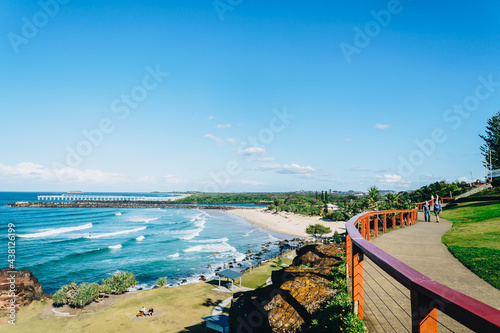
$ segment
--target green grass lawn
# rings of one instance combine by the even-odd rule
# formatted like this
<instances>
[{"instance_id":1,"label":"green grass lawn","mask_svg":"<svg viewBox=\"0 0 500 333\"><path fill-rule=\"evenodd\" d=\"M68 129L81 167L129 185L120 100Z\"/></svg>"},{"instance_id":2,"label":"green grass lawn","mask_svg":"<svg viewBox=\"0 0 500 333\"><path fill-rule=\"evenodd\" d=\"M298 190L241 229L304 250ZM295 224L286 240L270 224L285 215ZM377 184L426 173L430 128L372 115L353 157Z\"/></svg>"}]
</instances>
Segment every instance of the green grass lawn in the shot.
<instances>
[{"instance_id":1,"label":"green grass lawn","mask_svg":"<svg viewBox=\"0 0 500 333\"><path fill-rule=\"evenodd\" d=\"M461 203L455 207L445 208L440 216L453 222L453 227L442 237L442 241L453 255L474 273L498 289L500 289L500 201L492 201L488 202L475 202Z\"/></svg>"},{"instance_id":2,"label":"green grass lawn","mask_svg":"<svg viewBox=\"0 0 500 333\"><path fill-rule=\"evenodd\" d=\"M15 326L7 324L7 316L0 317L0 332L141 332L204 332L204 326L200 317L211 315L216 304L232 295L228 293L217 292L213 290L218 284L217 279L205 282L194 283L173 288L163 288L141 291L136 295L119 301L108 308L89 314L71 318L54 316L51 311L52 307L52 301L42 302L36 301L28 306L23 308L17 313ZM273 270L280 269L275 260L244 274L242 285L253 288L264 285ZM142 306L153 307L158 315L141 321L134 321L134 316ZM291 263L291 259L283 259L283 265ZM226 314L229 309L225 309Z\"/></svg>"},{"instance_id":3,"label":"green grass lawn","mask_svg":"<svg viewBox=\"0 0 500 333\"><path fill-rule=\"evenodd\" d=\"M284 258L282 261L282 265L281 267L277 265L277 260L272 261L254 269L252 269L252 272L247 271L242 279L242 286L250 288L257 288L262 287L266 285L266 280L271 276L271 272L289 266L293 260Z\"/></svg>"}]
</instances>

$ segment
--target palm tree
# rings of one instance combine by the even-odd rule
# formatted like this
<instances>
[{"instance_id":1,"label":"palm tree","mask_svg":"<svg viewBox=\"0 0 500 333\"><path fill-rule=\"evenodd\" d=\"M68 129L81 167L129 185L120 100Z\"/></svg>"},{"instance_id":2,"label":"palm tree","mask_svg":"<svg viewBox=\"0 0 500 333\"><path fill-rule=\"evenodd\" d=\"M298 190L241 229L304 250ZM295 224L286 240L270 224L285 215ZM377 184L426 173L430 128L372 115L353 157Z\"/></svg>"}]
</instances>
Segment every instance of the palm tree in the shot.
<instances>
[{"instance_id":1,"label":"palm tree","mask_svg":"<svg viewBox=\"0 0 500 333\"><path fill-rule=\"evenodd\" d=\"M386 200L389 204L392 209L396 208L396 206L399 200L399 196L396 194L392 192L390 192L385 195L386 199Z\"/></svg>"},{"instance_id":2,"label":"palm tree","mask_svg":"<svg viewBox=\"0 0 500 333\"><path fill-rule=\"evenodd\" d=\"M368 189L367 200L370 209L371 208L378 208L378 202L381 198L381 196L380 192L376 186L373 186Z\"/></svg>"}]
</instances>

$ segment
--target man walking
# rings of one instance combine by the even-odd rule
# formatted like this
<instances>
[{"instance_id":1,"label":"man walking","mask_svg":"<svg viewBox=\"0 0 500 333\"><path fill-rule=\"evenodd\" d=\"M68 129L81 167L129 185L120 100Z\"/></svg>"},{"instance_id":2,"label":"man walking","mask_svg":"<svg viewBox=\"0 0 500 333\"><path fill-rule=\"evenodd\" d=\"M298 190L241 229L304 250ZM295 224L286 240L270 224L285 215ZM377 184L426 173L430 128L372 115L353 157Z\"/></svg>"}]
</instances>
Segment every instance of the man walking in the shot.
<instances>
[{"instance_id":1,"label":"man walking","mask_svg":"<svg viewBox=\"0 0 500 333\"><path fill-rule=\"evenodd\" d=\"M424 216L425 222L430 222L430 205L428 201L427 200L423 206L424 214Z\"/></svg>"}]
</instances>

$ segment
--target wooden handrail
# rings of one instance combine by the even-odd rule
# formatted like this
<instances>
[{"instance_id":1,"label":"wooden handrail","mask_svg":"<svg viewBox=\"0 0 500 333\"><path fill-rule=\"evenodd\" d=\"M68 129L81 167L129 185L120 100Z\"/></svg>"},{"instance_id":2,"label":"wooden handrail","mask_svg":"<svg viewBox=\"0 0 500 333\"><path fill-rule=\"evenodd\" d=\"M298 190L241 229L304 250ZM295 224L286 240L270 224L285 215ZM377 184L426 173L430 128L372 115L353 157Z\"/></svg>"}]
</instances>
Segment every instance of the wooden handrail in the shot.
<instances>
[{"instance_id":1,"label":"wooden handrail","mask_svg":"<svg viewBox=\"0 0 500 333\"><path fill-rule=\"evenodd\" d=\"M363 256L367 257L388 274L411 291L412 333L423 332L437 332L437 309L474 331L487 332L500 332L500 311L494 308L433 280L370 243L366 238L370 239L369 230L370 216L383 215L384 228L387 214L401 215L407 214L407 225L413 224L417 221L418 208L411 210L397 210L375 211L359 214L350 219L346 225L348 235L346 248L349 276L352 276L353 292L353 300L358 306L358 317L363 318L363 274L362 266ZM360 223L362 233L357 229ZM392 225L395 226L395 218ZM368 238L366 231L368 227ZM399 222L403 226L403 221Z\"/></svg>"}]
</instances>

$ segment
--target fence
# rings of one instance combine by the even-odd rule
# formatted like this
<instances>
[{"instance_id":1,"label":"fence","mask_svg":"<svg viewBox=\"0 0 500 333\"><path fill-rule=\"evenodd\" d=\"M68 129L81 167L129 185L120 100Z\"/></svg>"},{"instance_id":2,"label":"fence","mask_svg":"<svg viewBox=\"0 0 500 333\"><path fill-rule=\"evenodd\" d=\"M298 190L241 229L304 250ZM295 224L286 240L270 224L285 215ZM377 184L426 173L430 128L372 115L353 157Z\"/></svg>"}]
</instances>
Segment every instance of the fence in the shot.
<instances>
[{"instance_id":1,"label":"fence","mask_svg":"<svg viewBox=\"0 0 500 333\"><path fill-rule=\"evenodd\" d=\"M439 283L434 281L370 243L369 240L390 229L404 228L415 224L418 218L418 208L410 210L400 210L378 211L359 214L355 216L347 222L346 252L348 265L348 274L352 279L352 293L354 310L362 320L365 315L365 295L373 308L366 310L374 312L376 307L380 312L380 318L386 318L384 313L391 312L395 319L387 320L395 332L406 331L414 333L419 332L437 332L439 322L437 316L438 310L470 329L480 332L500 332L500 311ZM394 301L395 294L402 293L407 299L409 303L409 311L399 304L400 309L384 311L379 309L384 304L380 295L380 290L384 290ZM383 289L378 281L382 278L386 278L393 287ZM402 326L403 330L394 328L392 324ZM408 321L401 317L409 317ZM365 261L367 267L362 267ZM391 282L388 277L396 282Z\"/></svg>"}]
</instances>

